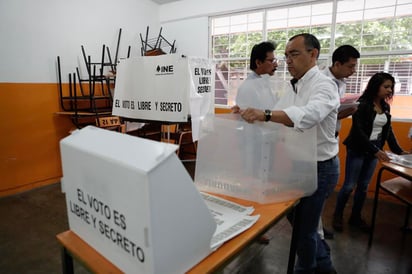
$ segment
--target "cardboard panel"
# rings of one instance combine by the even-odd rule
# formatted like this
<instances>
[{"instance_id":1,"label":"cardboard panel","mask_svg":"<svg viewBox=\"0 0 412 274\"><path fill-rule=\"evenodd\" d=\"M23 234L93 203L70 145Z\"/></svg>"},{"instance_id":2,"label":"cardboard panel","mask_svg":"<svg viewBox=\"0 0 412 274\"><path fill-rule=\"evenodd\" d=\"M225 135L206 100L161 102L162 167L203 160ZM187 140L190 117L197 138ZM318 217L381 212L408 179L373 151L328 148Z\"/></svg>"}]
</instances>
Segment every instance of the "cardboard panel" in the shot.
<instances>
[{"instance_id":1,"label":"cardboard panel","mask_svg":"<svg viewBox=\"0 0 412 274\"><path fill-rule=\"evenodd\" d=\"M90 126L75 132L61 141L63 175L62 186L66 196L70 229L123 271L127 273L184 273L210 253L210 244L216 225L207 207L186 170L175 154L177 146L153 141Z\"/></svg>"}]
</instances>

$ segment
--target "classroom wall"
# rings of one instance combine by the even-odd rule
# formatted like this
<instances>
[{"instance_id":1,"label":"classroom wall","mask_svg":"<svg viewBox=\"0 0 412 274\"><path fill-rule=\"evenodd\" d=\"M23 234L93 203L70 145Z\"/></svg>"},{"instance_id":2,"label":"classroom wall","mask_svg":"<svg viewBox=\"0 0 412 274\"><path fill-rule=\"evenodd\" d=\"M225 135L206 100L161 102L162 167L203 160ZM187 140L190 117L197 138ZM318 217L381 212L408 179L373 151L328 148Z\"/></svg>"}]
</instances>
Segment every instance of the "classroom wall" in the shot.
<instances>
[{"instance_id":1,"label":"classroom wall","mask_svg":"<svg viewBox=\"0 0 412 274\"><path fill-rule=\"evenodd\" d=\"M119 56L126 56L128 46L132 44L132 54L140 54L140 41L139 34L146 32L146 26L150 26L154 38L159 30L159 6L150 0L123 0L119 1L101 0L74 0L70 1L56 0L42 0L38 1L22 0L1 0L0 5L0 31L1 35L0 52L2 66L0 66L0 82L35 83L51 83L56 82L56 70L55 61L58 54L62 59L62 68L64 72L74 71L75 67L79 66L83 69L83 59L81 53L81 44L85 47L86 53L92 57L92 61L100 61L102 44L109 46L113 57L115 52L119 28L122 28L122 35Z\"/></svg>"},{"instance_id":2,"label":"classroom wall","mask_svg":"<svg viewBox=\"0 0 412 274\"><path fill-rule=\"evenodd\" d=\"M1 35L0 52L1 65L0 70L0 197L16 193L60 181L62 175L58 142L67 135L73 125L68 117L53 114L60 110L58 92L56 58L59 54L62 62L63 81L67 82L67 74L74 71L77 65L83 72L85 69L81 53L81 45L85 46L86 54L91 55L93 61L100 61L103 43L109 46L114 59L119 29L122 28L119 57L125 57L127 53L127 46L132 45L132 56L140 55L140 33L145 34L147 25L151 27L149 37L157 37L159 30L159 6L150 0L123 0L119 1L99 0L74 0L70 1L56 0L42 0L38 1L22 0L1 0L0 5L0 31Z\"/></svg>"},{"instance_id":3,"label":"classroom wall","mask_svg":"<svg viewBox=\"0 0 412 274\"><path fill-rule=\"evenodd\" d=\"M236 0L224 1L210 0L206 2L195 0L184 0L160 6L149 0L124 0L120 1L99 0L74 0L70 1L54 0L31 1L27 0L1 0L0 5L0 31L2 39L0 46L0 59L2 63L0 67L0 197L9 195L59 181L62 176L58 143L74 127L68 117L54 114L60 110L58 96L56 57L61 56L63 75L72 72L77 65L84 71L80 46L84 45L88 54L99 59L103 43L109 46L113 56L116 46L119 28L123 28L119 56L125 56L128 46L132 45L132 56L140 55L140 41L139 34L145 34L147 26L150 26L150 38L156 36L161 25L163 29L163 35L169 40L176 40L178 52L189 56L208 57L208 15L263 7L277 3L285 3L289 1L278 1L262 0L252 1ZM400 131L399 138L401 143L408 143L405 132L409 129L410 123L394 122L394 128Z\"/></svg>"}]
</instances>

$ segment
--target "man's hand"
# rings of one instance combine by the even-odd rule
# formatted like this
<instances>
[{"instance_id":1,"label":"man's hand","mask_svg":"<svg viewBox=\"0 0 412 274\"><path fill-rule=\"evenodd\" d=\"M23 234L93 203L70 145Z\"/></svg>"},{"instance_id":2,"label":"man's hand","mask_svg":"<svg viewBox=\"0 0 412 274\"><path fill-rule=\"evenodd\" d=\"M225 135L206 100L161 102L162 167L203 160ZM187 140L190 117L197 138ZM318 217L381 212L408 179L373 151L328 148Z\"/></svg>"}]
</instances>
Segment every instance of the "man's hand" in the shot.
<instances>
[{"instance_id":1,"label":"man's hand","mask_svg":"<svg viewBox=\"0 0 412 274\"><path fill-rule=\"evenodd\" d=\"M340 120L349 116L355 113L357 109L357 106L353 106L338 112L338 120Z\"/></svg>"},{"instance_id":2,"label":"man's hand","mask_svg":"<svg viewBox=\"0 0 412 274\"><path fill-rule=\"evenodd\" d=\"M265 116L264 111L258 109L248 108L244 110L240 110L241 117L246 121L249 123L253 123L255 121L265 121Z\"/></svg>"},{"instance_id":3,"label":"man's hand","mask_svg":"<svg viewBox=\"0 0 412 274\"><path fill-rule=\"evenodd\" d=\"M233 106L231 109L233 114L234 113L240 113L241 110L239 106L237 105Z\"/></svg>"}]
</instances>

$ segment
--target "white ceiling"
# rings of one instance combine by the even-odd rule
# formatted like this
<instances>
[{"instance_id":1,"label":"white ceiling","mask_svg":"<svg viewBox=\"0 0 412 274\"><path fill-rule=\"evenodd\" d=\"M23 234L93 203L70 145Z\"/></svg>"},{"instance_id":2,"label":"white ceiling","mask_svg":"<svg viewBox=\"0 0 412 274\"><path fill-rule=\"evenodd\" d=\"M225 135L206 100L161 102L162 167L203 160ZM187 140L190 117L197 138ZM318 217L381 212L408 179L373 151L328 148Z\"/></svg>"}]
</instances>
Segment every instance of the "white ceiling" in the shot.
<instances>
[{"instance_id":1,"label":"white ceiling","mask_svg":"<svg viewBox=\"0 0 412 274\"><path fill-rule=\"evenodd\" d=\"M179 1L181 0L151 0L154 2L158 4L165 4L173 2Z\"/></svg>"}]
</instances>

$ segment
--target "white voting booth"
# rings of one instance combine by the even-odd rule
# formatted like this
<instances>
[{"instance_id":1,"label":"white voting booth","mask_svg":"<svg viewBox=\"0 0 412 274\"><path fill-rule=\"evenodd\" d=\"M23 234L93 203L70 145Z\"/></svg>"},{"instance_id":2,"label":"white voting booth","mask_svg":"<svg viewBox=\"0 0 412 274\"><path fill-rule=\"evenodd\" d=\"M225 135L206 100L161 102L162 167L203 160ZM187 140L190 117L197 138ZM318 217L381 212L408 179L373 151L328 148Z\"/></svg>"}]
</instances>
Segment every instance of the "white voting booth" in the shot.
<instances>
[{"instance_id":1,"label":"white voting booth","mask_svg":"<svg viewBox=\"0 0 412 274\"><path fill-rule=\"evenodd\" d=\"M182 122L187 122L190 118L192 125L192 134L194 142L198 138L199 122L204 116L214 113L214 99L215 65L210 59L182 56L175 54L168 55L135 57L121 60L117 67L117 73L113 107L112 111L113 115L147 121Z\"/></svg>"},{"instance_id":2,"label":"white voting booth","mask_svg":"<svg viewBox=\"0 0 412 274\"><path fill-rule=\"evenodd\" d=\"M66 195L69 223L70 229L125 273L184 273L204 258L211 252L210 245L212 236L215 231L216 225L207 207L189 175L175 153L176 146L135 137L90 126L77 131L62 140L60 144L63 170L62 188Z\"/></svg>"},{"instance_id":3,"label":"white voting booth","mask_svg":"<svg viewBox=\"0 0 412 274\"><path fill-rule=\"evenodd\" d=\"M224 194L261 203L268 203L285 201L298 198L312 194L317 189L317 157L316 128L300 131L275 123L256 122L252 124L247 123L236 114L224 114L209 117L202 122L198 146L195 179L195 183L200 190Z\"/></svg>"}]
</instances>

